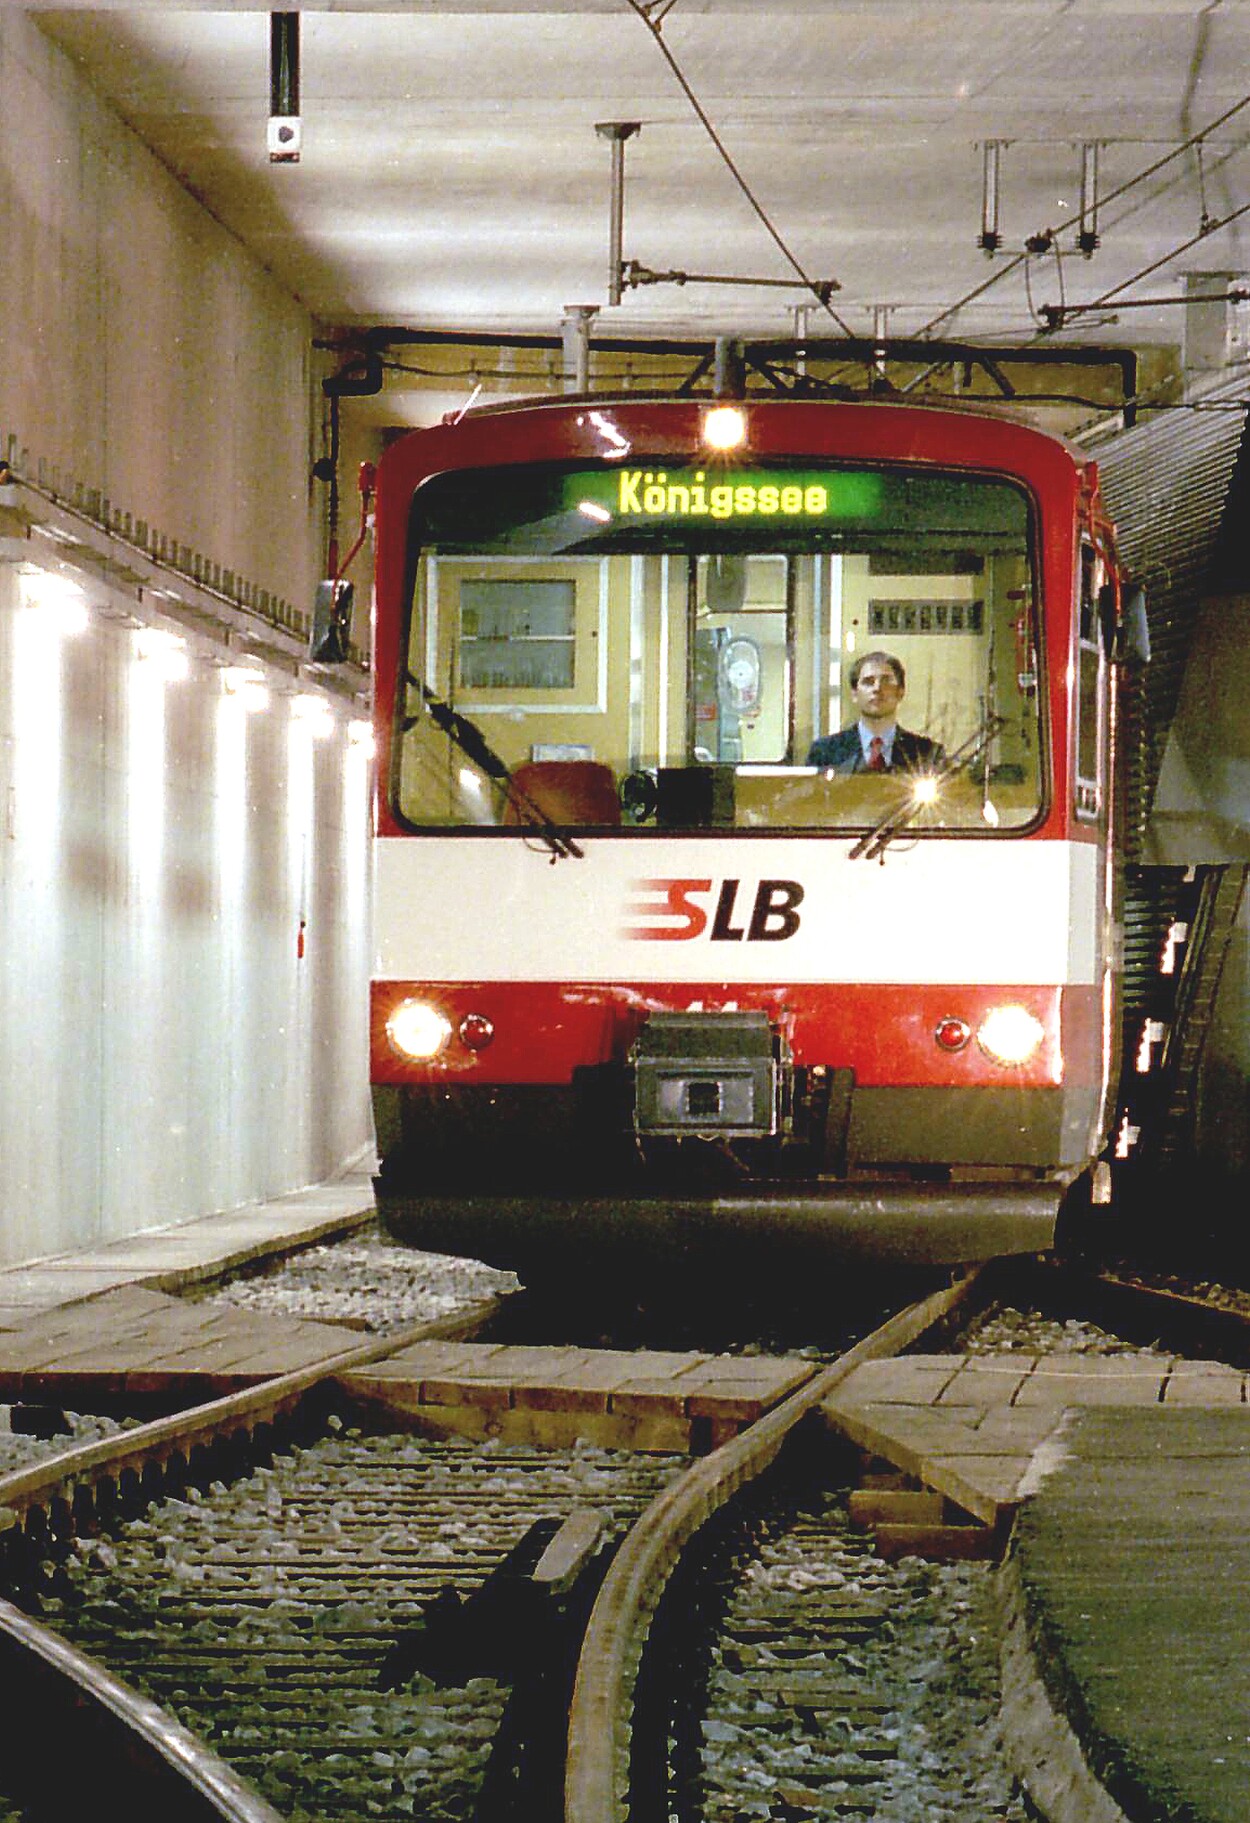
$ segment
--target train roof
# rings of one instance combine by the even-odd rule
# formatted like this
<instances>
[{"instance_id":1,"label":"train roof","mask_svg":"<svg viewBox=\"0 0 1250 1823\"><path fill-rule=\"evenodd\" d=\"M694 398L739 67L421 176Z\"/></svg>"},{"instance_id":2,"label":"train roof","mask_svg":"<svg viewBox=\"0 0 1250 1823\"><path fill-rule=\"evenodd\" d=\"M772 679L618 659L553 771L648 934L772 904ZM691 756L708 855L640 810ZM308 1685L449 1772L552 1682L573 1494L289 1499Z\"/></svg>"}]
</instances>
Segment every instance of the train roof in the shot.
<instances>
[{"instance_id":1,"label":"train roof","mask_svg":"<svg viewBox=\"0 0 1250 1823\"><path fill-rule=\"evenodd\" d=\"M1095 469L1094 458L1063 435L1028 421L1018 401L902 398L895 394L828 396L747 392L742 398L732 398L709 391L696 393L622 391L532 396L463 409L444 417L440 423L398 436L382 458L383 481L415 482L438 467L489 466L533 460L575 460L585 453L583 428L590 417L628 415L637 461L666 453L661 431L669 415L702 413L718 405L739 405L761 423L795 417L793 455L824 454L821 426L836 417L853 430L845 455L867 459L970 462L979 467L1045 471L1057 478L1056 460L1079 474ZM933 432L942 425L959 427L964 446L959 451L942 448ZM763 439L758 453L776 457L786 454L785 441L774 432ZM886 425L899 428L910 425L912 436L878 435ZM977 446L968 435L975 425L985 428L985 441ZM527 447L522 426L535 427L534 448Z\"/></svg>"}]
</instances>

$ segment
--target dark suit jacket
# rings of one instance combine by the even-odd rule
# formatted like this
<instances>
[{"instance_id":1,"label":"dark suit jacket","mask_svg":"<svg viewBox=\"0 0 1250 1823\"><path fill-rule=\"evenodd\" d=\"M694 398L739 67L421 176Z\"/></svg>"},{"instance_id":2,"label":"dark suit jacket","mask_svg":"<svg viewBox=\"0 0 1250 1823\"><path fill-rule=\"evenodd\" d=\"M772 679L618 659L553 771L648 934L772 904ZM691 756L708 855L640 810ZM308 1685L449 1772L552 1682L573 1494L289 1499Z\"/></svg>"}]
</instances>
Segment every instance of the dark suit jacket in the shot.
<instances>
[{"instance_id":1,"label":"dark suit jacket","mask_svg":"<svg viewBox=\"0 0 1250 1823\"><path fill-rule=\"evenodd\" d=\"M814 742L807 757L807 765L846 774L866 770L858 726L854 726ZM937 770L945 761L944 749L931 739L896 726L894 736L890 770L909 772Z\"/></svg>"}]
</instances>

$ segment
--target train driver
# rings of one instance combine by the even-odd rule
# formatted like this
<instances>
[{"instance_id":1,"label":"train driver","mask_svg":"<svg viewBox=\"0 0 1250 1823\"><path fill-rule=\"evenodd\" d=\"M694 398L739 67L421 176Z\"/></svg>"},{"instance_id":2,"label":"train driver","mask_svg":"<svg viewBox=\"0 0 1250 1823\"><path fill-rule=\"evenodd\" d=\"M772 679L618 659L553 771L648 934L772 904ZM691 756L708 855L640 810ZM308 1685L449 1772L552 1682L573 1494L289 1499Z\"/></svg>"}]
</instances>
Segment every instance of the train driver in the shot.
<instances>
[{"instance_id":1,"label":"train driver","mask_svg":"<svg viewBox=\"0 0 1250 1823\"><path fill-rule=\"evenodd\" d=\"M850 671L851 695L860 715L855 725L814 741L807 757L807 765L844 774L865 771L936 771L945 761L945 752L937 742L898 726L897 715L907 687L904 666L896 656L875 650L856 659Z\"/></svg>"}]
</instances>

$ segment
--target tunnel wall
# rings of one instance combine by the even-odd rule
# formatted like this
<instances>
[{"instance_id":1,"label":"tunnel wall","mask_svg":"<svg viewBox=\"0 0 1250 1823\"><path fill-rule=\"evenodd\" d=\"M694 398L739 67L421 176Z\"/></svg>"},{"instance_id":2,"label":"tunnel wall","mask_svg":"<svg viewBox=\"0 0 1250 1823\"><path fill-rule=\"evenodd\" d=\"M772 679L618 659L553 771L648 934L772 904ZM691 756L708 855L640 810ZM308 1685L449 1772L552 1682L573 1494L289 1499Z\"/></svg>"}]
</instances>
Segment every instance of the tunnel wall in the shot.
<instances>
[{"instance_id":1,"label":"tunnel wall","mask_svg":"<svg viewBox=\"0 0 1250 1823\"><path fill-rule=\"evenodd\" d=\"M192 198L19 10L0 7L0 232L5 276L0 307L0 453L68 495L75 484L173 542L296 604L309 602L317 571L316 501L309 480L315 401L311 320L301 306Z\"/></svg>"},{"instance_id":2,"label":"tunnel wall","mask_svg":"<svg viewBox=\"0 0 1250 1823\"><path fill-rule=\"evenodd\" d=\"M41 1257L271 1196L326 1178L367 1148L368 750L357 742L363 705L300 670L298 622L320 572L320 503L308 480L321 409L310 317L177 183L25 16L3 7L0 26L0 236L6 274L0 305L0 451L16 478L0 491L0 1262ZM224 687L225 668L253 653L269 698L251 709ZM50 533L81 522L90 562ZM152 654L141 635L161 624L175 645ZM320 733L306 715L309 695L321 701ZM243 605L214 620L217 600ZM187 674L170 676L172 649Z\"/></svg>"}]
</instances>

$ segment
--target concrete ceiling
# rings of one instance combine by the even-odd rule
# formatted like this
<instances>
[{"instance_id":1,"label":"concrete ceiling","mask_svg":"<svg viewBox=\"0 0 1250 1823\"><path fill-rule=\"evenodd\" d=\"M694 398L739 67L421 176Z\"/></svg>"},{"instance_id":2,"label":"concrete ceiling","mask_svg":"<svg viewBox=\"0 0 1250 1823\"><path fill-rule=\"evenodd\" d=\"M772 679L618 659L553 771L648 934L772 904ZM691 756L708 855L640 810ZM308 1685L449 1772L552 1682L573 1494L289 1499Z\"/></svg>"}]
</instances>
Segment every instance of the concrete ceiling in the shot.
<instances>
[{"instance_id":1,"label":"concrete ceiling","mask_svg":"<svg viewBox=\"0 0 1250 1823\"><path fill-rule=\"evenodd\" d=\"M1250 105L1215 125L1250 89L1250 4L1245 0L797 0L774 6L739 0L539 0L415 0L405 7L341 0L301 7L302 155L298 164L268 162L269 9L185 3L30 7L161 160L327 325L553 334L568 304L601 305L595 333L620 337L787 336L806 297L811 333L842 333L805 291L694 283L628 288L618 306L607 306L610 149L596 123L636 120L642 131L627 144L623 255L652 270L790 279L794 271L728 170L664 53L675 61L774 228L810 279L838 281L831 308L853 334L938 335L1021 344L1037 336L1042 306L1107 301L1106 311L1070 319L1059 342L1179 343L1182 308L1125 308L1130 300L1181 297L1187 274L1250 272ZM1100 245L1089 259L1076 251L1083 143L1099 143ZM992 259L981 250L984 142L1000 141L1000 250ZM1023 257L1026 237L1060 229L1053 250ZM1203 146L1172 153L1209 125Z\"/></svg>"}]
</instances>

